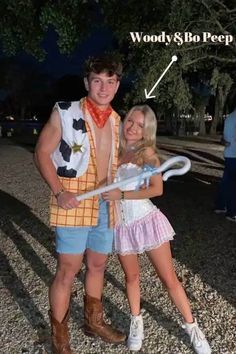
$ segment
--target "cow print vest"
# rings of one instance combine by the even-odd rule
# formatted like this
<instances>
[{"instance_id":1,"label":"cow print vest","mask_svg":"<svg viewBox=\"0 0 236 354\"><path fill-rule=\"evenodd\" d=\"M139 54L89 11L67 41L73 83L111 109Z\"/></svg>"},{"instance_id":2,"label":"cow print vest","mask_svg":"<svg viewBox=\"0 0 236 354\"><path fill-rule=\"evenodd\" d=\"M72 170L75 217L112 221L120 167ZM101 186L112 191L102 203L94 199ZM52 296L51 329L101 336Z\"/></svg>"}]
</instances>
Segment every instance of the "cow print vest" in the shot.
<instances>
[{"instance_id":1,"label":"cow print vest","mask_svg":"<svg viewBox=\"0 0 236 354\"><path fill-rule=\"evenodd\" d=\"M85 118L82 110L80 106L80 101L76 101L72 102L57 102L54 107L54 108L58 110L60 116L62 129L62 139L51 157L57 172L58 176L72 178L79 177L85 173L88 166L90 155L90 144L85 122Z\"/></svg>"}]
</instances>

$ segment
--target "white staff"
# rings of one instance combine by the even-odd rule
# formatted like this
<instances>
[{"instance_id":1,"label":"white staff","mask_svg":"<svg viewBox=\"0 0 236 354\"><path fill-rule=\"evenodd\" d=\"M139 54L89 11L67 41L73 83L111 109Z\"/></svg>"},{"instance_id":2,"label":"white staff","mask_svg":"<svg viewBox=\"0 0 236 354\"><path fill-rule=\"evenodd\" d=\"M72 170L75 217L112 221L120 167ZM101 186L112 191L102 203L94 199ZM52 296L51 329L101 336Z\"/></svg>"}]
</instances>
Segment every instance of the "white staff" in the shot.
<instances>
[{"instance_id":1,"label":"white staff","mask_svg":"<svg viewBox=\"0 0 236 354\"><path fill-rule=\"evenodd\" d=\"M163 172L169 170L164 173L162 178L164 182L170 177L176 175L182 175L186 173L190 170L191 166L191 162L187 157L181 156L177 156L169 159L163 163L160 167L156 168L149 166L146 170L145 167L140 174L111 184L88 192L81 195L76 196L76 200L80 201L94 196L114 189L119 188L129 183L138 181L139 180L148 179L152 176ZM183 167L179 168L175 168L170 170L167 169L179 163L183 163Z\"/></svg>"}]
</instances>

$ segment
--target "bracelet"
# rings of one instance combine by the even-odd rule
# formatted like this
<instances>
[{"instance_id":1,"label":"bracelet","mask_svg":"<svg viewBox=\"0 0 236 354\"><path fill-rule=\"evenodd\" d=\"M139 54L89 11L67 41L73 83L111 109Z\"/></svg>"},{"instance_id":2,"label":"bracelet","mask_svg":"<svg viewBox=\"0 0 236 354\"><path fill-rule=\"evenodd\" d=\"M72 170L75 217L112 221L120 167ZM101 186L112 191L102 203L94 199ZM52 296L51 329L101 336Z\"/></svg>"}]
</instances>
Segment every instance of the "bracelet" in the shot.
<instances>
[{"instance_id":1,"label":"bracelet","mask_svg":"<svg viewBox=\"0 0 236 354\"><path fill-rule=\"evenodd\" d=\"M54 195L56 198L57 200L59 196L65 192L65 190L64 189L60 189L62 190L58 190L60 191L54 194Z\"/></svg>"},{"instance_id":2,"label":"bracelet","mask_svg":"<svg viewBox=\"0 0 236 354\"><path fill-rule=\"evenodd\" d=\"M124 195L124 191L121 191L121 200L124 200L125 199Z\"/></svg>"}]
</instances>

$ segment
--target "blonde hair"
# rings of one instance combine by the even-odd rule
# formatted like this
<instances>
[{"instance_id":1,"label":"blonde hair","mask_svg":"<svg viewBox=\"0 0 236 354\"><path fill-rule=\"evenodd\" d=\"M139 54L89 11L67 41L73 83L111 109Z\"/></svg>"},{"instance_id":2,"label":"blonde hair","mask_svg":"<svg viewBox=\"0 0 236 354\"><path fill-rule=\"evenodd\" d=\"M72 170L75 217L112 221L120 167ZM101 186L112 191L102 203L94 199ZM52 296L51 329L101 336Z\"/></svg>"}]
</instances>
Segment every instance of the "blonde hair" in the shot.
<instances>
[{"instance_id":1,"label":"blonde hair","mask_svg":"<svg viewBox=\"0 0 236 354\"><path fill-rule=\"evenodd\" d=\"M156 116L153 110L147 105L135 105L130 109L125 118L123 124L124 125L129 117L131 116L134 111L138 111L143 113L144 117L143 138L135 144L134 149L135 147L135 159L139 160L143 160L144 155L146 147L150 147L155 151L153 152L157 152L156 145L157 120ZM126 138L125 140L123 129L122 129L121 133L119 154L121 157L126 150Z\"/></svg>"}]
</instances>

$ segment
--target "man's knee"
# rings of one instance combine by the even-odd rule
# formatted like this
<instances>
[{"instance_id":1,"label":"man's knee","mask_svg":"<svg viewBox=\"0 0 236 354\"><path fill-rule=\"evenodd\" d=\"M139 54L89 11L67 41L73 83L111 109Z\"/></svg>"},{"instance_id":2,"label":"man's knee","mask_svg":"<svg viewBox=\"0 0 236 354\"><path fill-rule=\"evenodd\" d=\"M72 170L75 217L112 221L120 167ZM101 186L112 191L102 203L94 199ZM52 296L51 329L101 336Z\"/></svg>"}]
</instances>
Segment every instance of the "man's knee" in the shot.
<instances>
[{"instance_id":1,"label":"man's knee","mask_svg":"<svg viewBox=\"0 0 236 354\"><path fill-rule=\"evenodd\" d=\"M62 285L69 286L72 284L76 276L80 269L80 264L75 264L72 262L67 262L69 261L64 262L59 260L55 278L56 281L61 283Z\"/></svg>"},{"instance_id":2,"label":"man's knee","mask_svg":"<svg viewBox=\"0 0 236 354\"><path fill-rule=\"evenodd\" d=\"M87 269L89 272L98 273L103 273L105 271L107 259L107 256L103 256L105 257L87 257L86 264Z\"/></svg>"}]
</instances>

